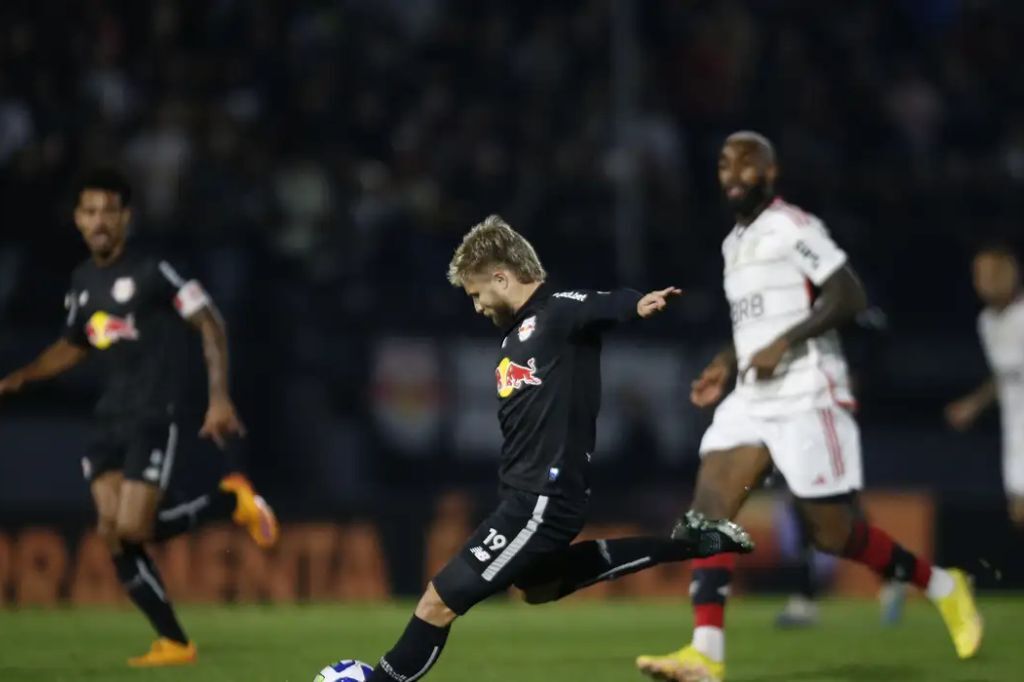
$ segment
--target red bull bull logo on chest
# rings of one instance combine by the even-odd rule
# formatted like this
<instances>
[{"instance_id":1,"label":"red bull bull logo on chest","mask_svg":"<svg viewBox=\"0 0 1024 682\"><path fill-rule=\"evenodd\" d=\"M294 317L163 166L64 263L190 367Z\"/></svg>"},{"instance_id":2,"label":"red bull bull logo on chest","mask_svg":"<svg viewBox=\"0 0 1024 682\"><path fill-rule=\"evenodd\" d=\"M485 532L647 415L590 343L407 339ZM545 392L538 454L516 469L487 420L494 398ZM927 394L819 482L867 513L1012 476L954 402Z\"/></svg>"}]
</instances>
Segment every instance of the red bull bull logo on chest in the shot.
<instances>
[{"instance_id":1,"label":"red bull bull logo on chest","mask_svg":"<svg viewBox=\"0 0 1024 682\"><path fill-rule=\"evenodd\" d=\"M525 366L514 362L506 356L501 361L495 371L498 395L502 398L507 398L524 386L533 385L542 385L542 381L536 374L537 370L534 358L530 358Z\"/></svg>"},{"instance_id":2,"label":"red bull bull logo on chest","mask_svg":"<svg viewBox=\"0 0 1024 682\"><path fill-rule=\"evenodd\" d=\"M92 346L100 350L105 350L115 343L122 340L136 340L140 337L133 316L123 318L101 311L96 311L89 319L85 328L87 337Z\"/></svg>"}]
</instances>

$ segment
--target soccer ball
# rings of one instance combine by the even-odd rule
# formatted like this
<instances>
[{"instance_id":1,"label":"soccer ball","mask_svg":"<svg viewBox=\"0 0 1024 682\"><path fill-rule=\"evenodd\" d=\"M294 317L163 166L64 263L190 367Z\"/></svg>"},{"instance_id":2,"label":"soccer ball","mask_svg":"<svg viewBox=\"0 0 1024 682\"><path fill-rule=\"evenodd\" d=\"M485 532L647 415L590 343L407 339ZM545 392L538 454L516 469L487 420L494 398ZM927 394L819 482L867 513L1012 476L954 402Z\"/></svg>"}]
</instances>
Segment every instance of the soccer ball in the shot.
<instances>
[{"instance_id":1,"label":"soccer ball","mask_svg":"<svg viewBox=\"0 0 1024 682\"><path fill-rule=\"evenodd\" d=\"M326 667L314 678L314 682L365 682L373 671L372 667L364 663L357 660L342 660L342 661Z\"/></svg>"}]
</instances>

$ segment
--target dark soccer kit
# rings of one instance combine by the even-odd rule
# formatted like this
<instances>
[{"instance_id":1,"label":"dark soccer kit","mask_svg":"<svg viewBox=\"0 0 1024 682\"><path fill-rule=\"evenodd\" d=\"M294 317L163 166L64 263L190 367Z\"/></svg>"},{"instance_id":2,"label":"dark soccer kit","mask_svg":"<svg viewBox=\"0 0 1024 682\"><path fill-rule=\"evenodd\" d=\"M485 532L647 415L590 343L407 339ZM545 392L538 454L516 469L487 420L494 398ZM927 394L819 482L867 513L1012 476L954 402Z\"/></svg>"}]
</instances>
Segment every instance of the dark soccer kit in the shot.
<instances>
[{"instance_id":1,"label":"dark soccer kit","mask_svg":"<svg viewBox=\"0 0 1024 682\"><path fill-rule=\"evenodd\" d=\"M518 312L501 345L495 372L503 443L500 469L501 501L497 509L480 525L463 548L434 579L434 585L445 604L460 616L481 600L519 583L546 558L568 547L584 526L589 500L588 469L595 442L601 387L600 368L601 334L615 325L638 317L637 306L642 294L631 290L600 292L585 290L555 291L543 284Z\"/></svg>"},{"instance_id":2,"label":"dark soccer kit","mask_svg":"<svg viewBox=\"0 0 1024 682\"><path fill-rule=\"evenodd\" d=\"M102 268L89 259L74 270L66 300L67 316L64 335L68 341L92 351L103 365L104 389L96 410L98 425L96 436L82 464L85 477L88 481L109 470L122 470L127 479L143 481L166 489L173 469L177 438L176 405L184 369L186 328L182 322L209 302L198 282L185 282L167 262L137 253L129 246L116 262Z\"/></svg>"}]
</instances>

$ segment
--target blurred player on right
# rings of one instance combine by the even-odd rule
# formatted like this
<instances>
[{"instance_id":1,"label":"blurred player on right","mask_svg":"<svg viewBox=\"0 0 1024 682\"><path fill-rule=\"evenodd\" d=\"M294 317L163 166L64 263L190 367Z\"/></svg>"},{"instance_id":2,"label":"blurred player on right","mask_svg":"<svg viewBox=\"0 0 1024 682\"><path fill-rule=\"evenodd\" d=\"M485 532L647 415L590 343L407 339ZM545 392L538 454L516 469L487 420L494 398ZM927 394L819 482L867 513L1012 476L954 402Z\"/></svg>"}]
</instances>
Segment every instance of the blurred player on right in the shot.
<instances>
[{"instance_id":1,"label":"blurred player on right","mask_svg":"<svg viewBox=\"0 0 1024 682\"><path fill-rule=\"evenodd\" d=\"M758 133L742 130L727 137L719 156L718 179L736 221L723 243L725 293L731 307L733 339L692 384L691 402L699 408L720 403L700 445L701 460L692 505L684 518L683 529L705 517L732 519L773 467L784 477L818 550L867 566L883 578L914 584L939 608L960 659L974 656L980 646L983 628L965 575L960 571L943 569L913 554L864 517L859 500L862 478L859 428L853 416L847 366L837 335L838 328L852 320L867 304L866 295L844 252L834 243L820 220L783 201L775 191L779 168L772 142ZM637 667L651 678L681 682L721 682L725 677L724 611L736 557L725 554L694 561L691 591L695 623L691 644L667 655L637 657ZM728 382L735 376L735 388L729 394Z\"/></svg>"},{"instance_id":2,"label":"blurred player on right","mask_svg":"<svg viewBox=\"0 0 1024 682\"><path fill-rule=\"evenodd\" d=\"M952 403L946 409L946 419L952 427L962 431L968 429L982 413L997 400L1001 406L1003 445L1003 481L1007 496L1010 520L1019 527L1024 528L1024 291L1019 260L1010 248L1004 245L989 245L978 251L973 262L973 276L975 291L986 306L979 316L978 327L992 376L971 393Z\"/></svg>"}]
</instances>

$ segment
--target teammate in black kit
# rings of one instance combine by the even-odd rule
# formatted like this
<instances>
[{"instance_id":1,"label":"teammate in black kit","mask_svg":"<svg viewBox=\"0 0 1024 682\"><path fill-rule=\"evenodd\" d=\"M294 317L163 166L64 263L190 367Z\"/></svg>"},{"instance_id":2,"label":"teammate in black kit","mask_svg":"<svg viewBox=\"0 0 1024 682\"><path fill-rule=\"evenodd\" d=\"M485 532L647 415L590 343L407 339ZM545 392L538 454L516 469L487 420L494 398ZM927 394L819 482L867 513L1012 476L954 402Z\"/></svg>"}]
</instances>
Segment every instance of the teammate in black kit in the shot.
<instances>
[{"instance_id":1,"label":"teammate in black kit","mask_svg":"<svg viewBox=\"0 0 1024 682\"><path fill-rule=\"evenodd\" d=\"M178 435L176 403L184 359L185 321L201 333L209 381L209 405L200 434L223 448L228 437L245 435L229 394L227 338L222 319L198 282L182 280L169 263L139 253L127 243L131 190L125 179L115 171L99 170L85 177L76 188L74 220L92 256L74 270L66 300L67 315L63 336L31 363L0 380L0 395L17 392L26 384L56 377L93 354L104 364L105 388L97 407L97 436L82 464L97 510L99 534L109 543L117 573L131 599L149 619L159 636L149 652L128 662L135 666L176 665L195 661L196 650L179 625L155 566L144 549L144 542L171 538L206 520L232 515L235 522L246 527L257 543L265 547L274 544L279 529L272 511L242 474L227 475L214 492L170 509L158 510L173 469Z\"/></svg>"},{"instance_id":2,"label":"teammate in black kit","mask_svg":"<svg viewBox=\"0 0 1024 682\"><path fill-rule=\"evenodd\" d=\"M504 331L496 368L499 418L504 440L500 465L501 503L428 586L400 640L381 660L368 680L410 682L424 676L436 662L446 642L451 623L477 603L514 585L523 590L529 603L552 601L602 580L609 580L662 563L726 552L749 552L754 547L746 533L733 523L718 521L699 522L676 534L679 540L639 537L571 543L583 527L589 502L588 469L595 442L596 419L599 408L601 334L618 324L658 313L679 290L670 288L643 295L631 290L600 292L585 290L555 291L545 283L546 274L530 244L496 215L490 217L467 233L451 262L448 278L453 285L462 287L472 299L476 310Z\"/></svg>"}]
</instances>

